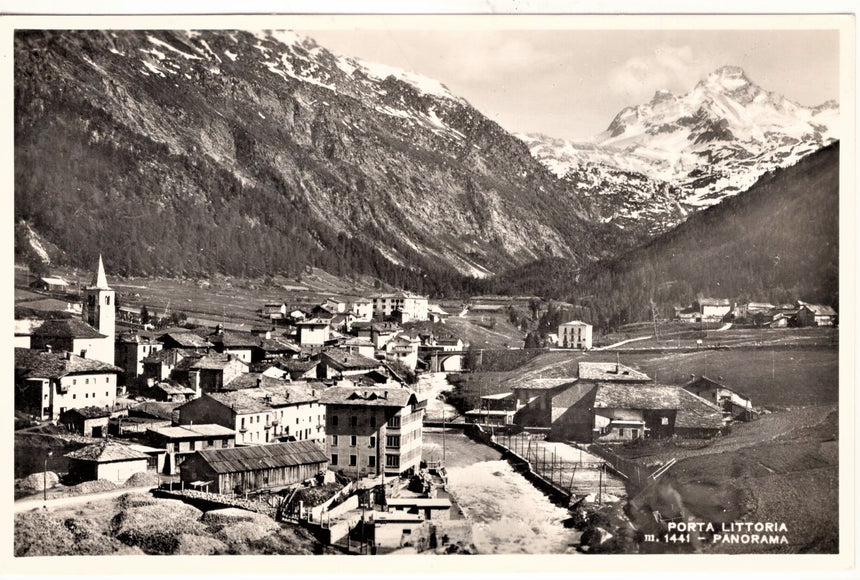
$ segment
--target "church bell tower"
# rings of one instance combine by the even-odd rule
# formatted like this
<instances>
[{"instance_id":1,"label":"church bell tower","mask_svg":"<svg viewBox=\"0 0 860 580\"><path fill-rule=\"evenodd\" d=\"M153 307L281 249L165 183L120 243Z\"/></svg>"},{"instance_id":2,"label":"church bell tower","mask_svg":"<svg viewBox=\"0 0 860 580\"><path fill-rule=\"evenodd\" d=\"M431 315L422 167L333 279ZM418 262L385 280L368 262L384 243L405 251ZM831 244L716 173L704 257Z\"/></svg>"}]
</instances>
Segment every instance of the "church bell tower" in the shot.
<instances>
[{"instance_id":1,"label":"church bell tower","mask_svg":"<svg viewBox=\"0 0 860 580\"><path fill-rule=\"evenodd\" d=\"M109 288L107 282L101 255L99 255L98 265L91 284L84 289L84 300L82 312L83 320L100 333L108 337L106 341L110 346L111 353L110 360L104 362L114 364L112 351L115 339L115 322L116 316L115 291Z\"/></svg>"}]
</instances>

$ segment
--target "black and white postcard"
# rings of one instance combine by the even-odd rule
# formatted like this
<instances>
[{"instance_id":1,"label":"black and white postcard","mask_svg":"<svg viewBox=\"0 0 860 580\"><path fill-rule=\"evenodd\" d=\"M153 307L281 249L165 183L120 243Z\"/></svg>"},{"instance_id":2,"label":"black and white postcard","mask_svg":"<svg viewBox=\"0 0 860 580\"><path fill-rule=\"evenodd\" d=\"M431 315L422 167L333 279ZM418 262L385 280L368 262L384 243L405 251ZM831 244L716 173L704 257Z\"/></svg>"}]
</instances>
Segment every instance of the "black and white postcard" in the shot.
<instances>
[{"instance_id":1,"label":"black and white postcard","mask_svg":"<svg viewBox=\"0 0 860 580\"><path fill-rule=\"evenodd\" d=\"M15 464L8 486L6 561L12 571L61 573L82 563L112 574L177 569L197 555L195 573L242 571L250 560L258 571L379 571L390 556L407 571L527 571L700 569L706 559L729 569L837 570L854 564L854 411L850 271L854 185L854 21L852 15L494 15L418 16L4 17L1 21L5 70L9 254L9 321L6 445Z\"/></svg>"}]
</instances>

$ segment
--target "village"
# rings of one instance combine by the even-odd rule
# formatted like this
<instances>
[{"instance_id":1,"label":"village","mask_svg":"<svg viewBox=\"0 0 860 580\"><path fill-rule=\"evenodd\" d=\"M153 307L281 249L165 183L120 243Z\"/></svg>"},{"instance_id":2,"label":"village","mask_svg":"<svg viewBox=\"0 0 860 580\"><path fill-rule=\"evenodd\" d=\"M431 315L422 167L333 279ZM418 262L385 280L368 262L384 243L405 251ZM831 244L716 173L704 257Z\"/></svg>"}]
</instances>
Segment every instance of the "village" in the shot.
<instances>
[{"instance_id":1,"label":"village","mask_svg":"<svg viewBox=\"0 0 860 580\"><path fill-rule=\"evenodd\" d=\"M406 292L382 292L352 299L328 298L308 308L293 308L288 300L258 304L256 325L246 330L224 321L211 327L162 316L144 307L119 306L100 256L89 283L80 288L80 303L69 299L69 283L57 276L44 276L29 285L27 299L16 301L15 339L16 511L46 510L68 490L80 488L82 494L125 489L186 503L207 514L233 514L238 509L306 530L321 544L342 553L478 553L472 523L482 516L449 481L449 465L468 439L487 447L510 464L512 471L569 515L562 525L580 530L568 548L586 552L636 549L643 536L624 537L605 520L627 521L623 506L654 487L675 463L675 457L650 464L628 460L619 449L649 441L706 442L731 437L732 426L754 422L771 412L739 385L691 371L687 381L664 383L620 360L631 342L655 338L649 335L598 346L592 325L578 320L566 321L546 337L546 352L608 355L599 360L573 359L546 376L516 375L496 392L479 392L469 409L446 401L455 386L445 379L469 374L492 349L443 330L448 320L468 313L469 302L452 314L425 297ZM736 325L773 329L831 327L838 323L834 309L797 300L796 304L733 303L728 299L701 298L688 307L676 307L675 325L724 330ZM725 347L690 336L680 352ZM23 445L27 438L54 438L50 445ZM658 532L674 520L666 513L656 518ZM493 305L470 305L476 312L493 313ZM164 553L143 542L137 543L147 553ZM519 351L523 347L512 343L498 350Z\"/></svg>"}]
</instances>

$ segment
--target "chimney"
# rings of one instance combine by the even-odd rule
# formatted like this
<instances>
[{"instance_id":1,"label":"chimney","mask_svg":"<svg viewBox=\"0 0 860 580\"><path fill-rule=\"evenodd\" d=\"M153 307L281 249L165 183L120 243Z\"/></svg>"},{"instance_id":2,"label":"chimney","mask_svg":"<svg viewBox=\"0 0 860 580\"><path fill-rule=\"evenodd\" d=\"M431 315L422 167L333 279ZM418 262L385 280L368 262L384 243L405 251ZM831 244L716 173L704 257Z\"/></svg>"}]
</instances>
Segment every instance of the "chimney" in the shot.
<instances>
[{"instance_id":1,"label":"chimney","mask_svg":"<svg viewBox=\"0 0 860 580\"><path fill-rule=\"evenodd\" d=\"M72 353L70 351L66 351L65 354L65 359L67 360L71 360Z\"/></svg>"},{"instance_id":2,"label":"chimney","mask_svg":"<svg viewBox=\"0 0 860 580\"><path fill-rule=\"evenodd\" d=\"M81 358L86 358L87 350L88 349L82 349L80 354Z\"/></svg>"},{"instance_id":3,"label":"chimney","mask_svg":"<svg viewBox=\"0 0 860 580\"><path fill-rule=\"evenodd\" d=\"M257 388L260 388L262 383L262 376L258 377L257 376L256 383Z\"/></svg>"}]
</instances>

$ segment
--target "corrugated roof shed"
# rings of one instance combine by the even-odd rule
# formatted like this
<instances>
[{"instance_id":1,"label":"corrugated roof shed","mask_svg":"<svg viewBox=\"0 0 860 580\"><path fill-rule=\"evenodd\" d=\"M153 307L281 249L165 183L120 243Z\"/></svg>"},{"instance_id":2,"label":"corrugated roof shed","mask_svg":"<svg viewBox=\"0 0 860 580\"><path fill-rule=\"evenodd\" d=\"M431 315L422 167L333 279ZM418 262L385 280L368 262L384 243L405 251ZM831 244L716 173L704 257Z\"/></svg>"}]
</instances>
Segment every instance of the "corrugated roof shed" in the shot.
<instances>
[{"instance_id":1,"label":"corrugated roof shed","mask_svg":"<svg viewBox=\"0 0 860 580\"><path fill-rule=\"evenodd\" d=\"M148 456L127 446L109 441L104 441L88 446L64 455L71 459L101 463L146 459Z\"/></svg>"},{"instance_id":2,"label":"corrugated roof shed","mask_svg":"<svg viewBox=\"0 0 860 580\"><path fill-rule=\"evenodd\" d=\"M196 451L198 455L217 473L225 473L255 471L318 463L326 464L328 460L326 453L315 443L311 441L297 441L291 442L222 449Z\"/></svg>"}]
</instances>

